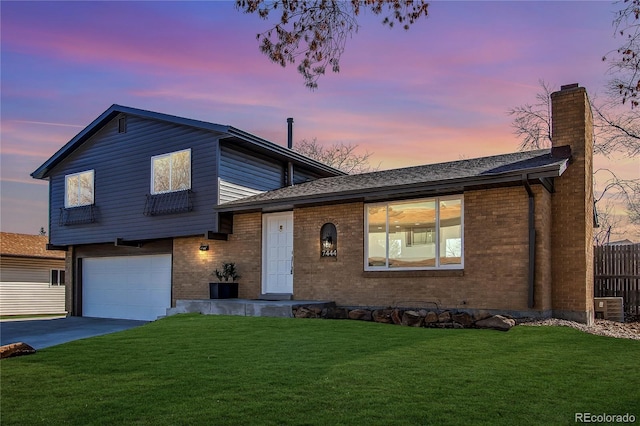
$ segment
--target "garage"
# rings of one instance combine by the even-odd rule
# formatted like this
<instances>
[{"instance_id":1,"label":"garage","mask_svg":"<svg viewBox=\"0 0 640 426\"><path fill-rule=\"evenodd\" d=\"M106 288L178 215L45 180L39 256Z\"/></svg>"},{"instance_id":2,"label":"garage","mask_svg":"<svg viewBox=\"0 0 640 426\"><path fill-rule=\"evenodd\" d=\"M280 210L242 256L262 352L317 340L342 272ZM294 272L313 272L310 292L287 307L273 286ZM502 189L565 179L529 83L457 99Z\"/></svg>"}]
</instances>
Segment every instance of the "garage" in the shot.
<instances>
[{"instance_id":1,"label":"garage","mask_svg":"<svg viewBox=\"0 0 640 426\"><path fill-rule=\"evenodd\" d=\"M82 315L86 317L115 318L141 320L154 320L161 316L166 315L166 310L171 304L171 270L172 256L168 254L156 255L86 258L82 259Z\"/></svg>"}]
</instances>

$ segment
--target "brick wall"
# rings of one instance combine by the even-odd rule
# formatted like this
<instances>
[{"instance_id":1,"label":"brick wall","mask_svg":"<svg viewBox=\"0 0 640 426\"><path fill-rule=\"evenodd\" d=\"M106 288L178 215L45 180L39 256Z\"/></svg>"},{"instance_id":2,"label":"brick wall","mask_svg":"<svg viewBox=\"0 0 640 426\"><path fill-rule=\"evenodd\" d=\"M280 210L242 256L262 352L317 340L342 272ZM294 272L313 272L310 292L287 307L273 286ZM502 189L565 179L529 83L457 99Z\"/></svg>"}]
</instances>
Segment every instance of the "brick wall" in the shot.
<instances>
[{"instance_id":1,"label":"brick wall","mask_svg":"<svg viewBox=\"0 0 640 426\"><path fill-rule=\"evenodd\" d=\"M548 315L551 309L550 280L550 244L548 227L550 220L550 196L541 186L534 186L536 205L536 225L540 230L537 242L538 257L536 263L536 305L531 311L528 307L528 195L522 186L465 192L464 197L464 271L390 271L378 272L364 271L364 203L359 203L294 209L294 271L294 299L331 300L342 306L365 306L416 305L434 302L441 308L506 311L519 314ZM338 235L338 258L320 258L319 241L320 227L327 222L335 223Z\"/></svg>"},{"instance_id":2,"label":"brick wall","mask_svg":"<svg viewBox=\"0 0 640 426\"><path fill-rule=\"evenodd\" d=\"M234 262L240 276L239 281L239 298L256 298L260 296L261 280L261 213L256 213L234 215L233 232L229 237L229 241L207 240L201 237L175 238L173 242L173 277L172 306L175 306L175 299L209 299L209 282L219 282L213 272L221 267L222 263ZM199 250L200 244L209 244L209 251L203 251Z\"/></svg>"},{"instance_id":3,"label":"brick wall","mask_svg":"<svg viewBox=\"0 0 640 426\"><path fill-rule=\"evenodd\" d=\"M571 163L563 175L556 180L552 203L552 256L553 304L554 316L589 323L593 321L593 189L592 173L593 127L591 110L586 89L574 86L565 87L552 94L553 142L554 147L570 145L572 153Z\"/></svg>"},{"instance_id":4,"label":"brick wall","mask_svg":"<svg viewBox=\"0 0 640 426\"><path fill-rule=\"evenodd\" d=\"M552 205L551 203L552 195L540 186L533 188L536 201L535 210L536 244L535 287L535 304L534 309L548 312L552 310L552 244Z\"/></svg>"}]
</instances>

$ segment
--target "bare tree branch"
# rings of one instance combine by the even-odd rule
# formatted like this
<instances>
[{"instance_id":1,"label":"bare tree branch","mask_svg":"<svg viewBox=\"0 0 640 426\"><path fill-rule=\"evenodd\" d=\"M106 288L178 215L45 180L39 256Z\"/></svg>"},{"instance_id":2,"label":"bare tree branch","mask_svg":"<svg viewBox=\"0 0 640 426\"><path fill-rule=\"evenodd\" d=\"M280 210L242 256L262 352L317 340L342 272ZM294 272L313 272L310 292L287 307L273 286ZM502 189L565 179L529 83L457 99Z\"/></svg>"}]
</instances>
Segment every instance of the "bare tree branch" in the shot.
<instances>
[{"instance_id":1,"label":"bare tree branch","mask_svg":"<svg viewBox=\"0 0 640 426\"><path fill-rule=\"evenodd\" d=\"M617 93L623 105L628 101L632 108L639 106L640 74L640 0L625 0L622 3L623 7L616 13L616 17L613 22L615 33L620 35L624 40L622 46L604 56L601 60L609 62L609 72L615 76L609 83L609 88Z\"/></svg>"},{"instance_id":2,"label":"bare tree branch","mask_svg":"<svg viewBox=\"0 0 640 426\"><path fill-rule=\"evenodd\" d=\"M629 110L620 107L616 100L608 97L606 102L596 102L595 96L591 101L591 106L594 113L594 153L608 156L615 152L622 153L630 157L640 156L640 110L636 109ZM536 94L536 103L515 107L506 112L513 117L512 126L514 133L520 140L519 150L526 150L546 148L550 147L552 138L551 93L556 90L551 85L540 79L539 83L542 90Z\"/></svg>"},{"instance_id":3,"label":"bare tree branch","mask_svg":"<svg viewBox=\"0 0 640 426\"><path fill-rule=\"evenodd\" d=\"M630 223L640 226L640 179L620 179L611 169L602 168L594 171L594 188L597 187L597 179L604 175L606 178L601 184L602 189L599 191L594 190L595 193L600 195L594 195L594 204L597 206L605 197L609 192L611 200L617 200L625 204Z\"/></svg>"},{"instance_id":4,"label":"bare tree branch","mask_svg":"<svg viewBox=\"0 0 640 426\"><path fill-rule=\"evenodd\" d=\"M315 137L311 141L304 139L294 144L294 150L304 155L350 174L357 174L370 172L379 170L380 164L375 167L369 164L369 159L374 154L367 151L362 155L355 152L359 145L347 144L341 142L335 143L331 146L325 147L319 144Z\"/></svg>"},{"instance_id":5,"label":"bare tree branch","mask_svg":"<svg viewBox=\"0 0 640 426\"><path fill-rule=\"evenodd\" d=\"M613 202L608 201L598 204L597 210L599 227L594 230L593 238L594 244L598 246L610 243L611 236L615 229L621 225L621 220L620 216L615 214Z\"/></svg>"},{"instance_id":6,"label":"bare tree branch","mask_svg":"<svg viewBox=\"0 0 640 426\"><path fill-rule=\"evenodd\" d=\"M280 12L279 22L266 31L258 33L256 37L260 44L260 50L272 61L284 67L298 62L297 70L303 77L306 86L311 89L317 88L318 79L329 68L334 72L340 72L340 58L345 49L346 42L358 29L357 17L365 7L377 16L385 10L389 11L382 23L392 28L397 23L407 30L420 18L427 15L428 4L423 0L410 1L406 0L282 0L275 1L261 0L236 0L236 7L245 13L256 13L266 21L274 10Z\"/></svg>"},{"instance_id":7,"label":"bare tree branch","mask_svg":"<svg viewBox=\"0 0 640 426\"><path fill-rule=\"evenodd\" d=\"M621 109L615 99L610 99L606 102L599 104L594 99L592 102L592 109L594 112L594 126L596 134L596 151L607 156L614 152L619 152L631 157L635 157L640 155L640 111L637 109Z\"/></svg>"},{"instance_id":8,"label":"bare tree branch","mask_svg":"<svg viewBox=\"0 0 640 426\"><path fill-rule=\"evenodd\" d=\"M609 98L609 102L598 104L592 99L592 108L594 112L594 153L605 155L617 152L633 157L640 155L640 115L637 109L623 110L615 99ZM552 139L551 127L552 123L550 94L554 91L552 86L540 80L541 91L536 95L536 104L528 104L508 110L508 114L514 117L512 124L515 133L520 139L520 150L548 148ZM621 179L610 169L598 169L594 173L595 206L605 205L608 210L610 203L616 202L625 206L631 224L640 225L640 179ZM610 214L610 218L600 221L605 223L609 236L621 222ZM603 240L602 228L596 234L596 243ZM601 210L607 210L599 208L598 213L602 220Z\"/></svg>"},{"instance_id":9,"label":"bare tree branch","mask_svg":"<svg viewBox=\"0 0 640 426\"><path fill-rule=\"evenodd\" d=\"M536 94L537 103L533 104L526 104L522 106L516 107L507 111L507 114L514 117L512 124L514 132L521 141L519 148L521 150L526 150L546 148L551 146L551 106L550 95L554 91L553 87L543 80L539 80L542 91Z\"/></svg>"}]
</instances>

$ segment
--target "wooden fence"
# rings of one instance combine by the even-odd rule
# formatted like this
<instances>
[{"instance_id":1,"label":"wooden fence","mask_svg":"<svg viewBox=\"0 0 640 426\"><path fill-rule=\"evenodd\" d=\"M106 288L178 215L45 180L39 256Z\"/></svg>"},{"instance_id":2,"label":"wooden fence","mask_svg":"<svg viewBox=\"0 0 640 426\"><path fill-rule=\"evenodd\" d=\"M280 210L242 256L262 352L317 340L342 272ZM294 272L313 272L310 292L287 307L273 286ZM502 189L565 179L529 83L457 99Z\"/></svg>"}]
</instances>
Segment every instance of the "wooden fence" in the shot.
<instances>
[{"instance_id":1,"label":"wooden fence","mask_svg":"<svg viewBox=\"0 0 640 426\"><path fill-rule=\"evenodd\" d=\"M594 297L623 297L625 314L635 316L640 315L640 244L629 244L631 245L595 246L594 251Z\"/></svg>"}]
</instances>

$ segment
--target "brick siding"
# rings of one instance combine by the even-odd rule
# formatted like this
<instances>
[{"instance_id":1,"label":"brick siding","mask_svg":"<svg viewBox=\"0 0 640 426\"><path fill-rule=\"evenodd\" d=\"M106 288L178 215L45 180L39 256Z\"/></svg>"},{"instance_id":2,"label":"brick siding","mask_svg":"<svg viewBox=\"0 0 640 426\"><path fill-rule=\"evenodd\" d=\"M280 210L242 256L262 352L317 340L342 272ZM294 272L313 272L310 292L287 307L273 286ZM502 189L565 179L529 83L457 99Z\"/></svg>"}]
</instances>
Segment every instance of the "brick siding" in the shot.
<instances>
[{"instance_id":1,"label":"brick siding","mask_svg":"<svg viewBox=\"0 0 640 426\"><path fill-rule=\"evenodd\" d=\"M593 321L593 185L592 177L593 171L592 159L593 136L592 113L585 88L568 88L552 94L553 147L567 145L571 146L572 156L571 164L560 179L556 179L555 192L552 203L552 258L553 304L554 316L589 323Z\"/></svg>"},{"instance_id":2,"label":"brick siding","mask_svg":"<svg viewBox=\"0 0 640 426\"><path fill-rule=\"evenodd\" d=\"M440 308L527 311L528 277L528 198L523 186L465 192L464 197L464 270L420 271L390 271L378 272L364 271L364 203L356 203L328 206L294 209L294 271L294 295L296 299L331 300L343 306L409 306L436 303ZM540 253L536 266L537 273L536 312L550 309L550 277L548 232L542 231L537 243ZM319 235L322 225L328 222L335 223L338 235L338 258L320 258ZM538 227L549 221L549 196L542 188L535 186Z\"/></svg>"},{"instance_id":3,"label":"brick siding","mask_svg":"<svg viewBox=\"0 0 640 426\"><path fill-rule=\"evenodd\" d=\"M173 281L172 306L175 306L175 299L209 299L209 282L219 282L213 273L216 269L220 269L222 264L231 262L235 263L239 276L239 298L256 298L260 296L261 284L261 213L251 213L235 215L233 225L233 234L229 235L229 241L207 240L201 237L175 238L173 242L173 264L172 277ZM209 244L209 251L203 251L199 250L200 244Z\"/></svg>"}]
</instances>

